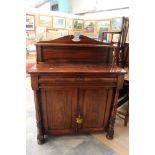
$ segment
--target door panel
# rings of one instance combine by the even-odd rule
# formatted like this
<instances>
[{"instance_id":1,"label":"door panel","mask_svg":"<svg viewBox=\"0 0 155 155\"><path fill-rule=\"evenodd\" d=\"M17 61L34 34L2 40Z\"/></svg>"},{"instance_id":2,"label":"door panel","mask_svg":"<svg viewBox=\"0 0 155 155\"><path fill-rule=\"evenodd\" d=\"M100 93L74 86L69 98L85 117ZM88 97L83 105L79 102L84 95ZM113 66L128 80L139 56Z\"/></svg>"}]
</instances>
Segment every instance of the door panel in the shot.
<instances>
[{"instance_id":1,"label":"door panel","mask_svg":"<svg viewBox=\"0 0 155 155\"><path fill-rule=\"evenodd\" d=\"M112 92L110 89L106 88L101 88L97 87L99 88L80 88L79 91L79 100L80 110L83 118L83 122L81 126L81 130L86 131L88 130L89 131L94 129L94 131L103 130L104 126L104 122L107 115L108 117L110 110L109 112L110 108L111 107L106 105L108 104L106 103L111 104L111 100L109 100L112 94ZM106 108L108 107L108 109Z\"/></svg>"},{"instance_id":2,"label":"door panel","mask_svg":"<svg viewBox=\"0 0 155 155\"><path fill-rule=\"evenodd\" d=\"M75 124L71 123L74 121L72 120L74 117L76 108L77 98L77 89L73 88L63 87L64 88L58 88L54 87L53 89L52 87L48 89L42 89L41 92L42 104L43 114L43 118L44 126L46 130L59 130L62 134L64 129L64 132L69 132L74 129L73 125Z\"/></svg>"}]
</instances>

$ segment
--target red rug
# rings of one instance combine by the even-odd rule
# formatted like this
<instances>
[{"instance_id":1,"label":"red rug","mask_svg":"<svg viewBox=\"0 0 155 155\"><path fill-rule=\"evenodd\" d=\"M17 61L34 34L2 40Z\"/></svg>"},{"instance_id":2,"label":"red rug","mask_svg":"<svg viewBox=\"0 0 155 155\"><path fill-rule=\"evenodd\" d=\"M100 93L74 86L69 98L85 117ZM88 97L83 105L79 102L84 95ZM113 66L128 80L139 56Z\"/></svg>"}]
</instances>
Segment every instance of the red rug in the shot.
<instances>
[{"instance_id":1,"label":"red rug","mask_svg":"<svg viewBox=\"0 0 155 155\"><path fill-rule=\"evenodd\" d=\"M27 74L30 69L34 64L35 63L30 62L32 63L28 63L27 61L26 66L26 72Z\"/></svg>"}]
</instances>

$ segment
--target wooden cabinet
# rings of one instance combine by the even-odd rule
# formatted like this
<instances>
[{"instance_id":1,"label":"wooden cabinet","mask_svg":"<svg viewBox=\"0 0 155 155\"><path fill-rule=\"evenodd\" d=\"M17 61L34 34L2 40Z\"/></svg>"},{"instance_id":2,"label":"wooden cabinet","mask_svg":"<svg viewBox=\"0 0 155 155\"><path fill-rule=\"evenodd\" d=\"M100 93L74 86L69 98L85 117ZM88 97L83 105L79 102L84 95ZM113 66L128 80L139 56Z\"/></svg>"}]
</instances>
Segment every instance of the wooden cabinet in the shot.
<instances>
[{"instance_id":1,"label":"wooden cabinet","mask_svg":"<svg viewBox=\"0 0 155 155\"><path fill-rule=\"evenodd\" d=\"M40 42L36 44L37 48L37 63L29 72L31 75L31 84L34 91L38 135L37 137L39 145L44 142L44 135L48 135L50 134L54 135L86 133L107 131L107 138L112 140L114 132L114 125L116 113L118 93L122 86L125 72L122 68L116 66L111 53L116 47L105 46L101 43L83 36L82 35L80 43L75 43L70 40L74 37L69 36L47 42Z\"/></svg>"},{"instance_id":2,"label":"wooden cabinet","mask_svg":"<svg viewBox=\"0 0 155 155\"><path fill-rule=\"evenodd\" d=\"M43 124L45 131L51 133L51 134L72 133L76 132L76 124L78 125L78 130L77 132L90 132L91 130L96 131L103 131L103 130L107 124L107 122L110 110L110 109L106 107L111 104L112 93L112 89L104 88L93 87L91 88L87 88L81 87L83 88L59 87L53 87L49 88L43 88L40 90L41 94L41 106L43 118ZM81 118L83 123L77 124L76 119L80 115Z\"/></svg>"}]
</instances>

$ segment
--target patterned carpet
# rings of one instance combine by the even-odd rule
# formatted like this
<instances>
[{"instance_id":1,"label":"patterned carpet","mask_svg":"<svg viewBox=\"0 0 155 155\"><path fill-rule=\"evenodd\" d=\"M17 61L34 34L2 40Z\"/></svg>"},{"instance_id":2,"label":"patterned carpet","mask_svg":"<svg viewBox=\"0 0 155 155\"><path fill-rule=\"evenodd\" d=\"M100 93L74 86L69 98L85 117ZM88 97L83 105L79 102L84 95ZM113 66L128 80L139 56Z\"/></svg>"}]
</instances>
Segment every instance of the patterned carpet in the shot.
<instances>
[{"instance_id":1,"label":"patterned carpet","mask_svg":"<svg viewBox=\"0 0 155 155\"><path fill-rule=\"evenodd\" d=\"M115 151L110 148L96 139L94 136L90 135L67 136L54 136L56 137L48 136L46 139L46 143L42 145L38 145L37 143L36 136L37 132L35 114L34 102L33 97L33 93L30 87L26 87L26 102L27 106L26 115L27 120L25 121L27 122L26 127L27 128L26 135L26 154L29 155L118 155Z\"/></svg>"}]
</instances>

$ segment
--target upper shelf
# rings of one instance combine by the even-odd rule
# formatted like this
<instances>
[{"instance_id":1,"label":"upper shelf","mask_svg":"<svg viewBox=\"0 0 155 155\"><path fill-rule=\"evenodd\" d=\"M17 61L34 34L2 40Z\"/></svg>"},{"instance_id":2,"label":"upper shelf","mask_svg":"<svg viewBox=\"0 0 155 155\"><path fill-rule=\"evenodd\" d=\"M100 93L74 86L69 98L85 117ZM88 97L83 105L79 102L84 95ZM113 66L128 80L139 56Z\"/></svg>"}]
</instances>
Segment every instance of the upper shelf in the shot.
<instances>
[{"instance_id":1,"label":"upper shelf","mask_svg":"<svg viewBox=\"0 0 155 155\"><path fill-rule=\"evenodd\" d=\"M96 63L100 63L108 65L112 64L114 60L113 53L117 47L112 45L104 45L103 43L90 38L82 35L78 38L74 38L74 36L73 35L69 35L54 40L48 41L41 41L36 43L37 53L37 63L65 63L72 63L70 62L79 63L91 63L95 64Z\"/></svg>"}]
</instances>

